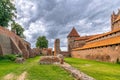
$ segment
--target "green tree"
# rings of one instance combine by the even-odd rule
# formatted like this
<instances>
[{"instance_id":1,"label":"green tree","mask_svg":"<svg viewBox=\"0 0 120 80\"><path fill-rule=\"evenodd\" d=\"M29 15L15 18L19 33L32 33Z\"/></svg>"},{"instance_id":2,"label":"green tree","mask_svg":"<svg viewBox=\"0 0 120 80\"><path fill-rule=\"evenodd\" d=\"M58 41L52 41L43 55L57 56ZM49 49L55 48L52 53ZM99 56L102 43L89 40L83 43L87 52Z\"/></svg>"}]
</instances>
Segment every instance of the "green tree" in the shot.
<instances>
[{"instance_id":1,"label":"green tree","mask_svg":"<svg viewBox=\"0 0 120 80\"><path fill-rule=\"evenodd\" d=\"M36 47L41 48L48 48L48 41L45 36L40 36L37 38Z\"/></svg>"},{"instance_id":2,"label":"green tree","mask_svg":"<svg viewBox=\"0 0 120 80\"><path fill-rule=\"evenodd\" d=\"M21 36L19 37L25 38L24 33L23 35L24 29L25 28L21 28L23 27L17 23L14 22L11 26L11 30L14 31L15 31L16 35Z\"/></svg>"},{"instance_id":3,"label":"green tree","mask_svg":"<svg viewBox=\"0 0 120 80\"><path fill-rule=\"evenodd\" d=\"M15 14L16 10L15 5L10 1L12 0L0 0L0 26L7 27L8 27L8 23L10 22L14 22L13 18L14 19L15 18Z\"/></svg>"}]
</instances>

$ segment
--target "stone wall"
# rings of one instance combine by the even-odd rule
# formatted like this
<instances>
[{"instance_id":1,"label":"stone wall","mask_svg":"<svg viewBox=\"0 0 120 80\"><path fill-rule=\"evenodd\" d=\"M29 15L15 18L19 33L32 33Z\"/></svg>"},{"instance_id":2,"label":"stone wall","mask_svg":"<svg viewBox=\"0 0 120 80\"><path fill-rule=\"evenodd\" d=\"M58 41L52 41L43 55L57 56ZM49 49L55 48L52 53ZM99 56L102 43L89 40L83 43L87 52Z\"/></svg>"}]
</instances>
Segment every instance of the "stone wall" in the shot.
<instances>
[{"instance_id":1,"label":"stone wall","mask_svg":"<svg viewBox=\"0 0 120 80\"><path fill-rule=\"evenodd\" d=\"M100 61L112 62L116 62L118 59L120 62L120 44L118 45L114 45L101 47L89 49L83 50L78 50L74 51L76 50L72 51L72 57L76 58L87 59L95 60Z\"/></svg>"}]
</instances>

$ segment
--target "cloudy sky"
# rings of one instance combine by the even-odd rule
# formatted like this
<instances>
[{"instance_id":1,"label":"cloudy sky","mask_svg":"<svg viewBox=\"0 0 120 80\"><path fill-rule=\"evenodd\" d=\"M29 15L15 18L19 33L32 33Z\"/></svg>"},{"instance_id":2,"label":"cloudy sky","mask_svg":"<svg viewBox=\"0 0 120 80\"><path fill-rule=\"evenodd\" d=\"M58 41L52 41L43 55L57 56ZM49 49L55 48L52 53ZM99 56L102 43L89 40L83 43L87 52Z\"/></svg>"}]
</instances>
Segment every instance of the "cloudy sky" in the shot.
<instances>
[{"instance_id":1,"label":"cloudy sky","mask_svg":"<svg viewBox=\"0 0 120 80\"><path fill-rule=\"evenodd\" d=\"M113 11L113 10L117 13L118 8L120 8L120 0L16 0L16 3L15 3L17 10L17 17L16 21L22 25L25 29L25 31L24 33L26 37L26 40L30 42L32 47L35 47L36 40L38 36L40 36L45 35L49 41L49 47L53 47L54 45L54 40L57 38L59 38L61 42L61 49L63 50L67 50L67 38L66 38L68 34L74 26L77 30L81 36L88 35L90 35L98 33L102 33L110 30L110 17Z\"/></svg>"}]
</instances>

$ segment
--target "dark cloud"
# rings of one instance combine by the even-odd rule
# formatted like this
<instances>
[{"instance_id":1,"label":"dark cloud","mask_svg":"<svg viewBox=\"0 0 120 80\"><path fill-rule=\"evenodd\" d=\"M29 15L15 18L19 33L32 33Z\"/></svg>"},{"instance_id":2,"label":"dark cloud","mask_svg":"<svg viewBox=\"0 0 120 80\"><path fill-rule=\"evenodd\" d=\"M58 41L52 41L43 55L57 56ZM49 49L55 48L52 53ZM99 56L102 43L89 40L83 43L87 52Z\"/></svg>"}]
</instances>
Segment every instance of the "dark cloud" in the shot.
<instances>
[{"instance_id":1,"label":"dark cloud","mask_svg":"<svg viewBox=\"0 0 120 80\"><path fill-rule=\"evenodd\" d=\"M105 32L109 30L110 30L110 16L113 10L115 10L116 11L119 7L120 0L103 0L105 1L97 0L16 0L15 6L16 4L18 18L15 20L19 23L26 29L25 31L26 39L31 42L33 48L35 45L35 43L38 36L45 35L49 41L49 46L52 47L53 47L54 41L56 38L60 38L61 40L61 47L65 49L67 40L66 38L68 34L72 28L74 26L80 34L81 35L90 35L92 34Z\"/></svg>"}]
</instances>

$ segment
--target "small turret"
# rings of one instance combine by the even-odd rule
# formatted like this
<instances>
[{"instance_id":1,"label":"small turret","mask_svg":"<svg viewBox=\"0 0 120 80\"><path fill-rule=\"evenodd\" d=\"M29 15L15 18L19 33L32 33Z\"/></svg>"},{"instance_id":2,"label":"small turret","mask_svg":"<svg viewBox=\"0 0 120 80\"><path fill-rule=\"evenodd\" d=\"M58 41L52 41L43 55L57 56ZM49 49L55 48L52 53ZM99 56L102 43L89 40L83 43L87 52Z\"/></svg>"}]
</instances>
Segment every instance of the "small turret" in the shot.
<instances>
[{"instance_id":1,"label":"small turret","mask_svg":"<svg viewBox=\"0 0 120 80\"><path fill-rule=\"evenodd\" d=\"M120 9L118 9L118 11L117 15L120 15Z\"/></svg>"},{"instance_id":2,"label":"small turret","mask_svg":"<svg viewBox=\"0 0 120 80\"><path fill-rule=\"evenodd\" d=\"M114 29L120 28L120 9L118 9L118 13L116 15L114 11L113 10L113 14L111 16L111 30L116 30Z\"/></svg>"},{"instance_id":3,"label":"small turret","mask_svg":"<svg viewBox=\"0 0 120 80\"><path fill-rule=\"evenodd\" d=\"M74 27L73 28L67 37L68 41L68 51L71 55L71 51L74 47L75 46L74 41L76 38L80 37L80 36Z\"/></svg>"}]
</instances>

